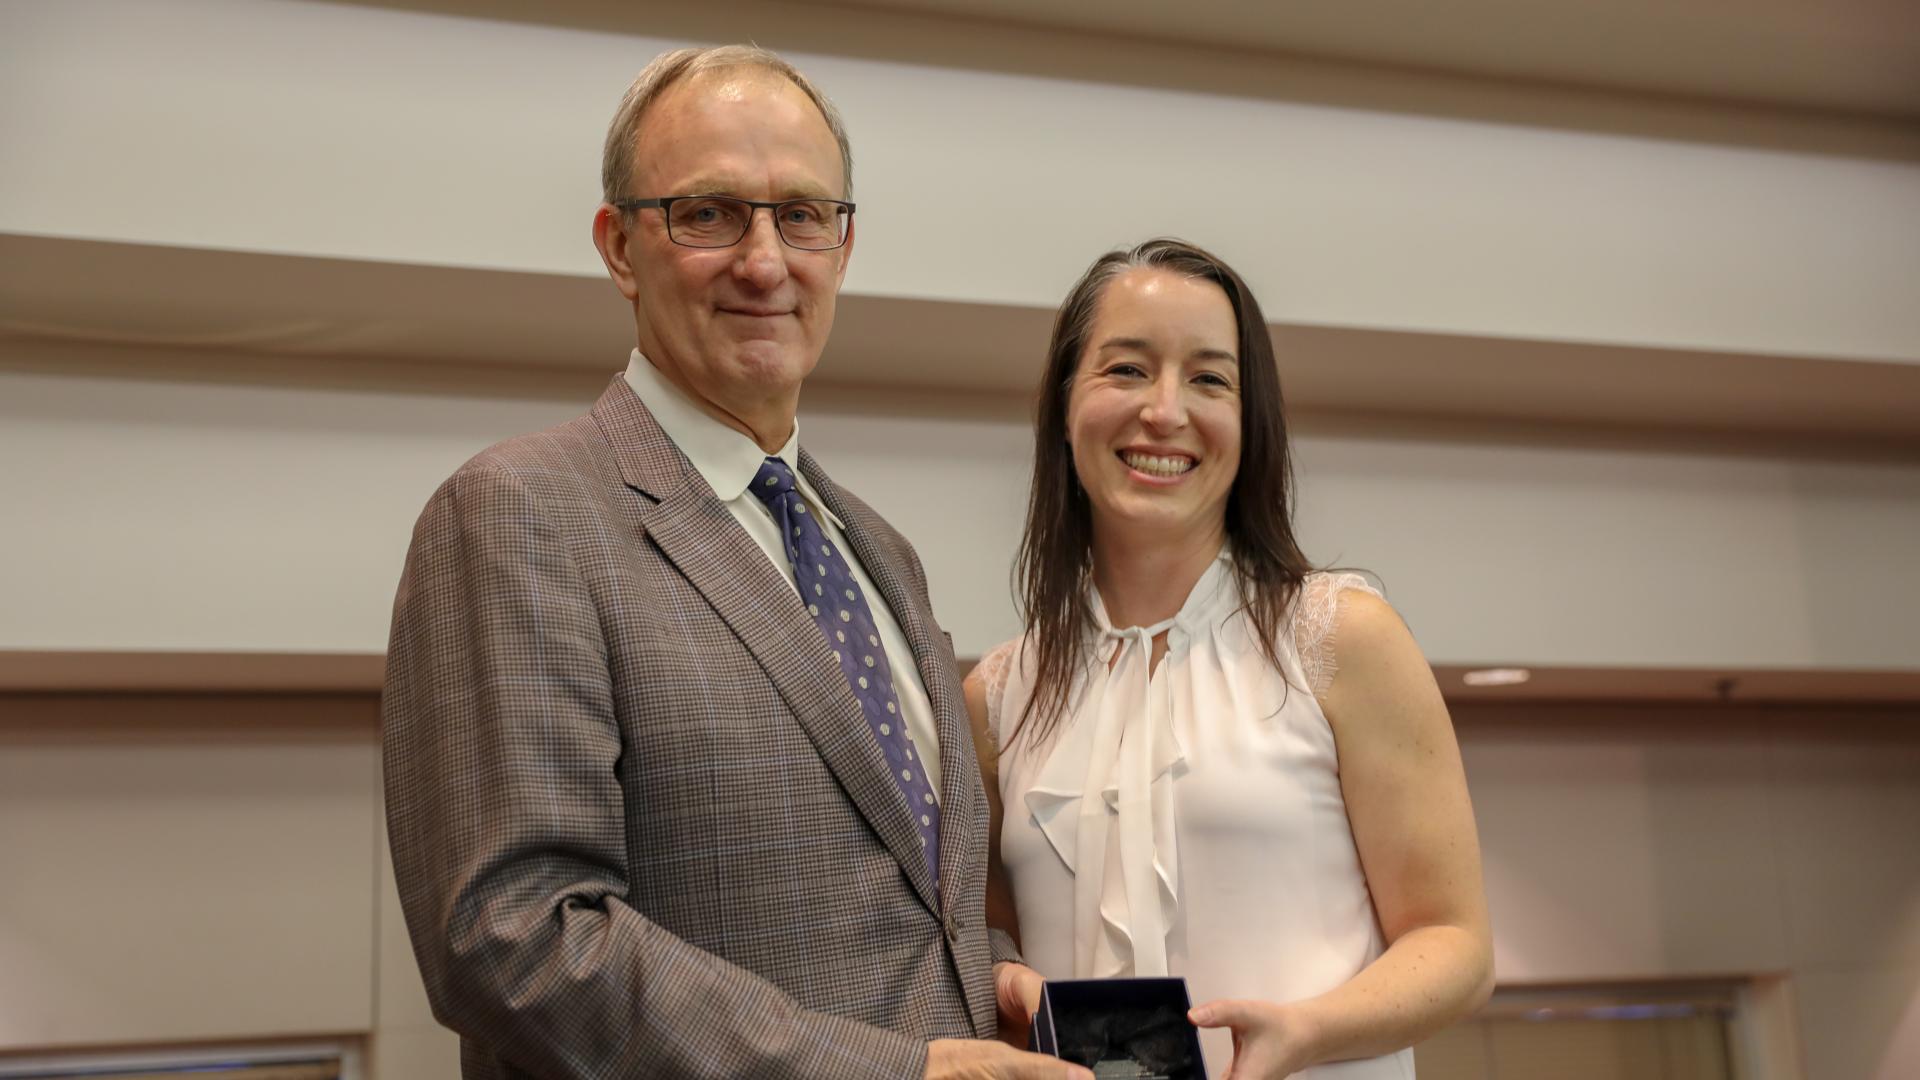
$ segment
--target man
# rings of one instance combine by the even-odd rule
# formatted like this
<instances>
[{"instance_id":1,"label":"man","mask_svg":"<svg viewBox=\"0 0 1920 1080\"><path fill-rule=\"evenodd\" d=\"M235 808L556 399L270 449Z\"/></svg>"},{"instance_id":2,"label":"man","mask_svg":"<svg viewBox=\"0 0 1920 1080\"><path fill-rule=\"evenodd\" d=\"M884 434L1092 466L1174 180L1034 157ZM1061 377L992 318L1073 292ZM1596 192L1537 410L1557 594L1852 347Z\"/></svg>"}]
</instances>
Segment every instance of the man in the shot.
<instances>
[{"instance_id":1,"label":"man","mask_svg":"<svg viewBox=\"0 0 1920 1080\"><path fill-rule=\"evenodd\" d=\"M795 412L801 385L825 345L852 244L849 153L836 113L798 72L764 50L732 47L664 54L636 78L609 133L594 238L614 282L634 307L639 349L586 417L485 450L443 485L419 520L397 599L383 716L389 824L403 907L436 1016L462 1035L463 1074L471 1077L1068 1077L1086 1072L995 1043L997 959L1005 1006L1023 1023L1034 977L984 925L987 813L949 642L930 614L924 573L908 543L799 449Z\"/></svg>"}]
</instances>

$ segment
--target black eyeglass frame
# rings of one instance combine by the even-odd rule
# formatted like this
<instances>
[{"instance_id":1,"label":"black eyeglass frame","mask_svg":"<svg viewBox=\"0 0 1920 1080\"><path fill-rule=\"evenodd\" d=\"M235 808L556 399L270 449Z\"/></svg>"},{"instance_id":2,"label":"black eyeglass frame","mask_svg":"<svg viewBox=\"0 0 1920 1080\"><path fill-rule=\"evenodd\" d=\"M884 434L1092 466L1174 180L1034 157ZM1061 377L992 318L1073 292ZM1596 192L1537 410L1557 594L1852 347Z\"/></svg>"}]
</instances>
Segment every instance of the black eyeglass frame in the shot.
<instances>
[{"instance_id":1,"label":"black eyeglass frame","mask_svg":"<svg viewBox=\"0 0 1920 1080\"><path fill-rule=\"evenodd\" d=\"M610 205L620 210L629 212L649 208L662 209L670 240L677 245L703 250L721 250L739 244L751 229L752 215L763 207L771 212L776 233L784 245L803 251L832 251L844 247L850 236L851 220L856 206L852 201L826 198L800 198L776 201L758 201L723 195L679 195L653 198L625 198L613 201ZM698 199L720 199L749 207L747 222L738 238L725 245L705 245L684 243L673 236L670 208L674 202ZM848 228L841 230L840 242L830 247L816 248L801 247L789 241L780 225L779 212L782 207L808 203L828 203L838 207L847 219Z\"/></svg>"}]
</instances>

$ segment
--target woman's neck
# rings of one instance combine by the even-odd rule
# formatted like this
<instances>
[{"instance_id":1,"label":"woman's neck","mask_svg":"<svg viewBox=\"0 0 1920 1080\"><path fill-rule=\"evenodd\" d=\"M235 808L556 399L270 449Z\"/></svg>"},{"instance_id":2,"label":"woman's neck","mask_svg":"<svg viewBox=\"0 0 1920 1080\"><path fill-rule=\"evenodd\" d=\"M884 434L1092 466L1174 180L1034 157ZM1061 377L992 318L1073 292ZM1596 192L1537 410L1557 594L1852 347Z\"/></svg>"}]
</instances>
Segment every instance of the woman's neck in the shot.
<instances>
[{"instance_id":1,"label":"woman's neck","mask_svg":"<svg viewBox=\"0 0 1920 1080\"><path fill-rule=\"evenodd\" d=\"M1176 615L1198 581L1218 555L1224 543L1224 526L1174 537L1145 537L1128 533L1124 528L1100 528L1097 523L1094 531L1092 576L1111 625L1118 629L1151 625Z\"/></svg>"}]
</instances>

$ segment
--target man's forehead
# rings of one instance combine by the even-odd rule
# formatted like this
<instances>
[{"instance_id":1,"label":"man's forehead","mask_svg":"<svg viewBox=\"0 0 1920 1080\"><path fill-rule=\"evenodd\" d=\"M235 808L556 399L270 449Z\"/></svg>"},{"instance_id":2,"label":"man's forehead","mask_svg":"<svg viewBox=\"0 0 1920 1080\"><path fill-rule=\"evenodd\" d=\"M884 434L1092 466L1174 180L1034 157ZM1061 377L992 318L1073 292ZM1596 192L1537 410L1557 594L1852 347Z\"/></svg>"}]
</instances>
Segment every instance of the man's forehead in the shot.
<instances>
[{"instance_id":1,"label":"man's forehead","mask_svg":"<svg viewBox=\"0 0 1920 1080\"><path fill-rule=\"evenodd\" d=\"M692 73L666 87L648 109L649 116L674 109L713 103L727 104L764 105L781 100L818 115L818 110L804 90L780 72L753 65L734 65Z\"/></svg>"},{"instance_id":2,"label":"man's forehead","mask_svg":"<svg viewBox=\"0 0 1920 1080\"><path fill-rule=\"evenodd\" d=\"M693 73L678 84L695 93L703 93L722 101L742 101L756 92L785 90L804 97L804 92L789 79L779 72L755 65L735 65Z\"/></svg>"},{"instance_id":3,"label":"man's forehead","mask_svg":"<svg viewBox=\"0 0 1920 1080\"><path fill-rule=\"evenodd\" d=\"M667 88L649 107L635 134L640 151L637 164L655 182L671 184L675 194L732 194L763 188L769 179L761 153L768 150L803 167L776 179L777 197L838 197L843 164L838 143L820 110L804 90L777 71L751 66L733 66L693 74Z\"/></svg>"},{"instance_id":4,"label":"man's forehead","mask_svg":"<svg viewBox=\"0 0 1920 1080\"><path fill-rule=\"evenodd\" d=\"M686 178L676 178L675 195L725 195L738 196L760 189L766 182L766 173L752 174L744 170L736 171L721 166L705 169ZM766 194L772 199L814 198L834 199L840 197L823 182L800 177L789 177Z\"/></svg>"}]
</instances>

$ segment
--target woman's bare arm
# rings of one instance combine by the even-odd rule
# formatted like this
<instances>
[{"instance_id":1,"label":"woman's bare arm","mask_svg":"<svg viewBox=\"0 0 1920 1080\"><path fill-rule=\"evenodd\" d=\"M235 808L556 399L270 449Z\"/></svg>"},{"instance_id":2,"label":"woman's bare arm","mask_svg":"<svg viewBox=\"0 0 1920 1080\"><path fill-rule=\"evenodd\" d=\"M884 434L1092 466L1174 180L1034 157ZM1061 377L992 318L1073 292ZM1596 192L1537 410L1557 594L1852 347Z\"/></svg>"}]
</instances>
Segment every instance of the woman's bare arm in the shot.
<instances>
[{"instance_id":1,"label":"woman's bare arm","mask_svg":"<svg viewBox=\"0 0 1920 1080\"><path fill-rule=\"evenodd\" d=\"M1389 605L1369 593L1346 592L1335 636L1336 675L1322 702L1336 741L1342 790L1353 835L1388 949L1342 986L1299 1002L1218 1002L1196 1009L1196 1023L1234 1027L1241 1033L1246 1070L1237 1062L1233 1077L1278 1077L1319 1062L1376 1056L1407 1048L1483 1004L1492 987L1492 949L1476 832L1457 740L1432 672L1405 625Z\"/></svg>"}]
</instances>

